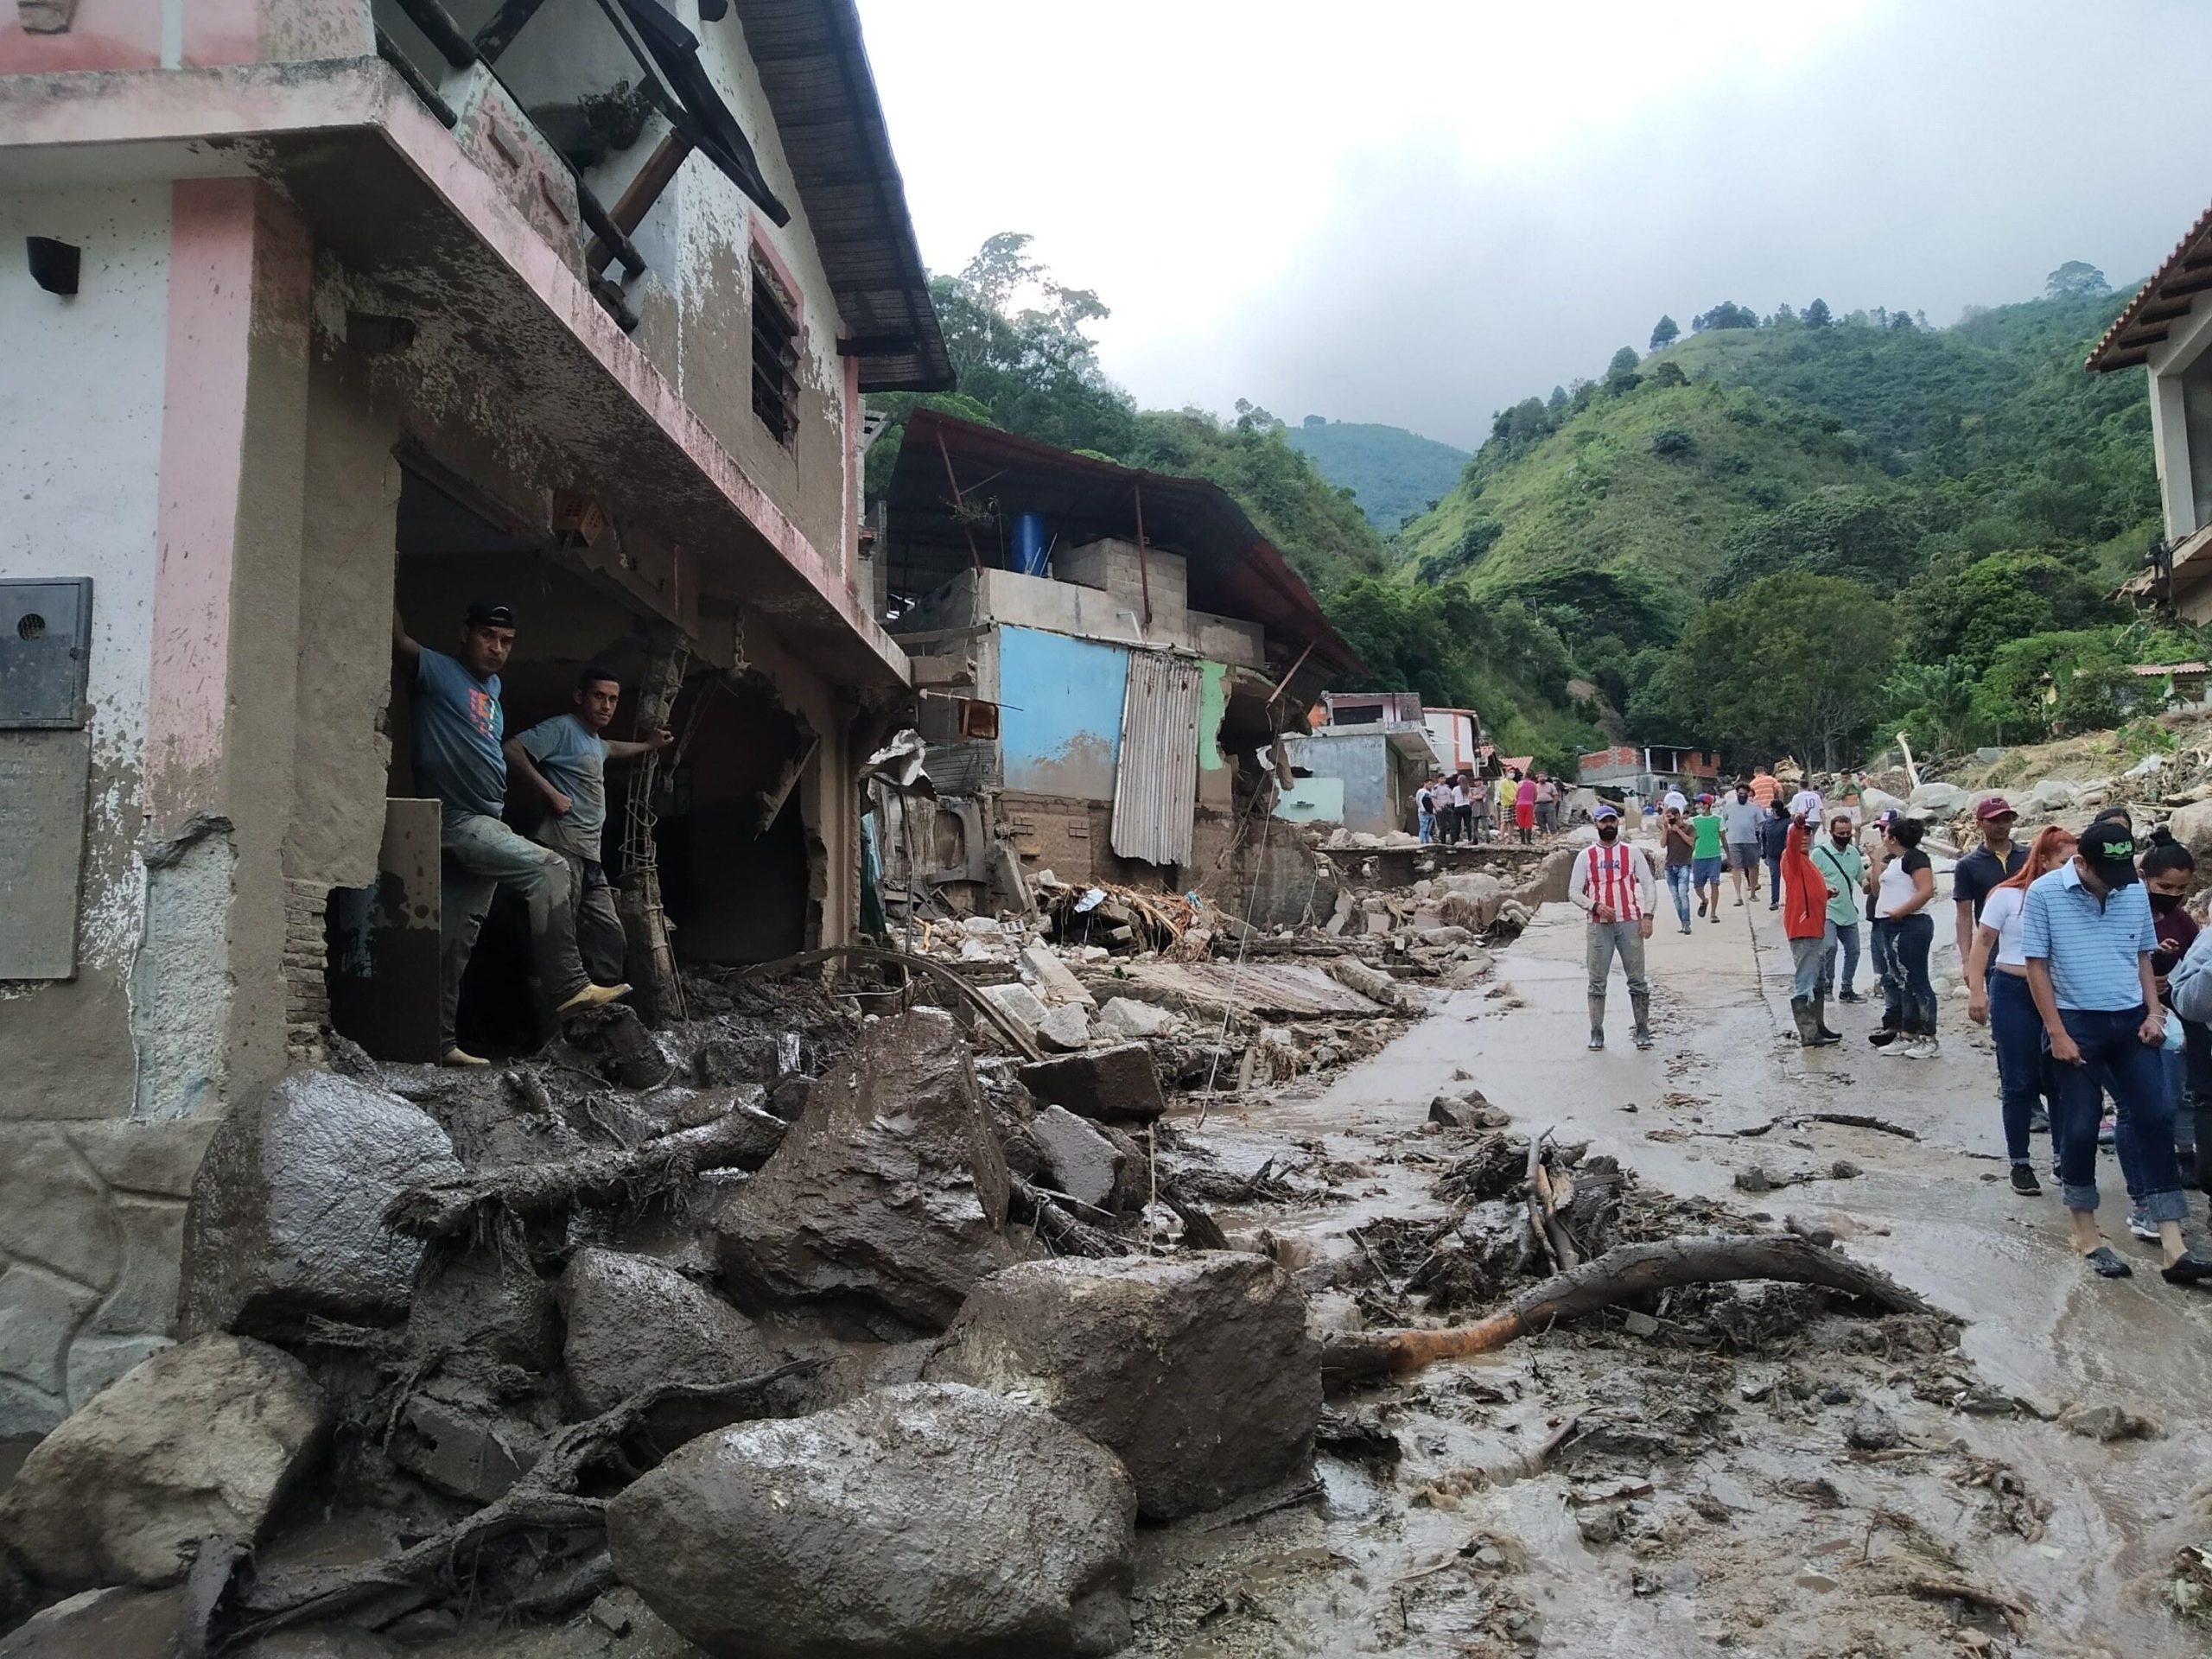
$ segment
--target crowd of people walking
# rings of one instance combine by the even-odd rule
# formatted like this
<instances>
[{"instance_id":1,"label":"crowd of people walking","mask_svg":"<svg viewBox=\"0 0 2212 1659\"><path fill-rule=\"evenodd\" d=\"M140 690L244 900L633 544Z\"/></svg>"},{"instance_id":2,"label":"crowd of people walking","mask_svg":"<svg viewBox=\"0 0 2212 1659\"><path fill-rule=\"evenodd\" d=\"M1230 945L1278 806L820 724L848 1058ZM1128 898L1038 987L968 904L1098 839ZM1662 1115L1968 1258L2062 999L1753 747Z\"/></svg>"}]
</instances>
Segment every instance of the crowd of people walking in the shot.
<instances>
[{"instance_id":1,"label":"crowd of people walking","mask_svg":"<svg viewBox=\"0 0 2212 1659\"><path fill-rule=\"evenodd\" d=\"M1454 844L1511 839L1522 845L1532 845L1537 837L1555 833L1560 827L1561 787L1556 779L1537 769L1508 766L1494 779L1484 779L1468 769L1452 774L1436 773L1421 786L1415 796L1417 834L1421 844Z\"/></svg>"}]
</instances>

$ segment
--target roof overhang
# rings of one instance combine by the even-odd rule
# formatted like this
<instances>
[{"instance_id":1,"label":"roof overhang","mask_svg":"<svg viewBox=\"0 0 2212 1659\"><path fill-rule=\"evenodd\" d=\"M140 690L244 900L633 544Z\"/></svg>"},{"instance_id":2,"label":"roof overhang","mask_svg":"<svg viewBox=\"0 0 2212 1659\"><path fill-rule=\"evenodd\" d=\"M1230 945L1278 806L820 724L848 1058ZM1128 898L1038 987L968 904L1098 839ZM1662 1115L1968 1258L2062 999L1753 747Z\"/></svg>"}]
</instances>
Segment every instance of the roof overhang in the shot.
<instances>
[{"instance_id":1,"label":"roof overhang","mask_svg":"<svg viewBox=\"0 0 2212 1659\"><path fill-rule=\"evenodd\" d=\"M853 0L734 0L734 11L777 123L782 146L845 327L844 354L859 359L861 391L934 391L951 389L955 378L935 309Z\"/></svg>"},{"instance_id":2,"label":"roof overhang","mask_svg":"<svg viewBox=\"0 0 2212 1659\"><path fill-rule=\"evenodd\" d=\"M482 392L580 467L579 482L684 546L715 588L734 593L834 682L887 690L906 684L906 658L842 575L749 478L637 345L593 297L563 258L380 59L353 58L265 66L0 77L0 188L51 190L84 185L199 176L262 176L280 186L332 253L423 315L452 326L456 374L482 373Z\"/></svg>"},{"instance_id":3,"label":"roof overhang","mask_svg":"<svg viewBox=\"0 0 2212 1659\"><path fill-rule=\"evenodd\" d=\"M1262 625L1267 634L1269 667L1291 708L1303 709L1340 677L1365 673L1365 665L1330 623L1311 590L1227 493L1207 480L1150 473L1078 454L925 408L910 414L890 488L886 552L892 586L905 591L928 591L972 567L978 555L953 510L953 493L995 500L1003 514L1034 512L1069 546L1104 536L1135 542L1140 497L1146 543L1186 560L1190 604L1195 609Z\"/></svg>"},{"instance_id":4,"label":"roof overhang","mask_svg":"<svg viewBox=\"0 0 2212 1659\"><path fill-rule=\"evenodd\" d=\"M2084 367L2097 373L2146 364L2157 346L2167 340L2174 324L2187 317L2202 296L2212 293L2212 207L2208 207L2164 262L2122 311L2089 354Z\"/></svg>"}]
</instances>

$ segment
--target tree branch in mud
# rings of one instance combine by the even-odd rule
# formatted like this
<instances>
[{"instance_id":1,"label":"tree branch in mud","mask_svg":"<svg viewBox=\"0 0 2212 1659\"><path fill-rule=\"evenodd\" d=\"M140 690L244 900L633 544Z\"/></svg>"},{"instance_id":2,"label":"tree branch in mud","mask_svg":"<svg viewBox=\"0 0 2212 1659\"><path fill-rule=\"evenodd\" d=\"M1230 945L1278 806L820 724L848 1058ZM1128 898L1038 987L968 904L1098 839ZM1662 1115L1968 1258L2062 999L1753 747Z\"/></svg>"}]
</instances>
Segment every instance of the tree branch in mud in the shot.
<instances>
[{"instance_id":1,"label":"tree branch in mud","mask_svg":"<svg viewBox=\"0 0 2212 1659\"><path fill-rule=\"evenodd\" d=\"M386 1224L416 1237L430 1238L460 1235L494 1209L520 1216L550 1211L578 1200L603 1204L647 1198L677 1185L700 1171L732 1167L758 1170L779 1145L787 1127L783 1121L756 1109L741 1107L709 1124L657 1137L632 1148L606 1149L540 1164L517 1164L488 1170L466 1179L409 1187L394 1197L384 1215Z\"/></svg>"},{"instance_id":2,"label":"tree branch in mud","mask_svg":"<svg viewBox=\"0 0 2212 1659\"><path fill-rule=\"evenodd\" d=\"M849 944L820 948L747 968L738 977L749 978L790 971L841 957L881 963L926 972L960 994L1023 1058L1037 1062L1046 1057L1024 1029L963 975L930 959L876 946Z\"/></svg>"},{"instance_id":3,"label":"tree branch in mud","mask_svg":"<svg viewBox=\"0 0 2212 1659\"><path fill-rule=\"evenodd\" d=\"M753 1377L713 1384L671 1382L643 1391L607 1412L563 1429L534 1465L500 1498L394 1555L357 1566L308 1567L251 1582L239 1591L232 1605L246 1620L222 1642L226 1649L277 1629L341 1616L373 1601L382 1624L435 1599L446 1576L480 1547L507 1534L532 1528L564 1531L603 1526L604 1500L576 1495L584 1472L615 1448L658 1406L673 1401L730 1403L757 1401L766 1388L785 1376L818 1368L819 1360L796 1361Z\"/></svg>"},{"instance_id":4,"label":"tree branch in mud","mask_svg":"<svg viewBox=\"0 0 2212 1659\"><path fill-rule=\"evenodd\" d=\"M1090 1257L1109 1257L1131 1254L1130 1247L1113 1236L1080 1220L1055 1197L1016 1177L1009 1184L1014 1201L1028 1209L1038 1236L1063 1254Z\"/></svg>"},{"instance_id":5,"label":"tree branch in mud","mask_svg":"<svg viewBox=\"0 0 2212 1659\"><path fill-rule=\"evenodd\" d=\"M1758 1280L1812 1284L1872 1302L1887 1311L1931 1313L1938 1311L1886 1274L1791 1234L1692 1238L1623 1246L1520 1293L1501 1311L1471 1325L1455 1327L1332 1333L1324 1343L1324 1377L1333 1386L1417 1369L1436 1361L1493 1351L1526 1336L1649 1293L1686 1285Z\"/></svg>"}]
</instances>

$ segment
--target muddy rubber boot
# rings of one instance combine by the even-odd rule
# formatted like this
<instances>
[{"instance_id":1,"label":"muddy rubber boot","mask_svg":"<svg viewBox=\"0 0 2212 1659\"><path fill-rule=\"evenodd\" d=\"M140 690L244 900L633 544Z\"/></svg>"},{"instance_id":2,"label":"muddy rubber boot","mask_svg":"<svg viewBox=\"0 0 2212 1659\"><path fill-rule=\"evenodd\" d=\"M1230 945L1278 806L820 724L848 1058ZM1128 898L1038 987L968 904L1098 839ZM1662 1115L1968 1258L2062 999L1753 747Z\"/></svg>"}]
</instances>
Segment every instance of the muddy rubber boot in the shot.
<instances>
[{"instance_id":1,"label":"muddy rubber boot","mask_svg":"<svg viewBox=\"0 0 2212 1659\"><path fill-rule=\"evenodd\" d=\"M1648 990L1643 992L1631 992L1631 1003L1633 1017L1633 1044L1639 1050L1649 1050L1655 1041L1649 1023L1649 998Z\"/></svg>"},{"instance_id":2,"label":"muddy rubber boot","mask_svg":"<svg viewBox=\"0 0 2212 1659\"><path fill-rule=\"evenodd\" d=\"M1605 1046L1604 1027L1605 998L1602 996L1591 996L1587 1000L1590 1025L1590 1035L1587 1047L1592 1051L1602 1050Z\"/></svg>"},{"instance_id":3,"label":"muddy rubber boot","mask_svg":"<svg viewBox=\"0 0 2212 1659\"><path fill-rule=\"evenodd\" d=\"M1793 997L1790 1005L1793 1020L1802 1046L1808 1048L1821 1046L1811 1001L1806 998Z\"/></svg>"},{"instance_id":4,"label":"muddy rubber boot","mask_svg":"<svg viewBox=\"0 0 2212 1659\"><path fill-rule=\"evenodd\" d=\"M1819 994L1812 1000L1813 1022L1823 1045L1840 1043L1842 1039L1841 1034L1828 1027L1825 1020L1825 1007L1827 999L1825 994Z\"/></svg>"}]
</instances>

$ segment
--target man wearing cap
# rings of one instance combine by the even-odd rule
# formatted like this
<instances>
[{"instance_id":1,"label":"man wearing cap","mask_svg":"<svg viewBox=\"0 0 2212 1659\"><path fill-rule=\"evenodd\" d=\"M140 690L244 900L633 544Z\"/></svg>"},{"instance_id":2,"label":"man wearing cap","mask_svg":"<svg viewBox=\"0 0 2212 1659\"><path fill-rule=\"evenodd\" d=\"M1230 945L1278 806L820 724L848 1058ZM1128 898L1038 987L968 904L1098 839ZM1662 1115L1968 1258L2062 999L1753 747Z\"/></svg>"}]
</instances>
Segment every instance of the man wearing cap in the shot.
<instances>
[{"instance_id":1,"label":"man wearing cap","mask_svg":"<svg viewBox=\"0 0 2212 1659\"><path fill-rule=\"evenodd\" d=\"M504 604L477 601L467 610L459 656L448 656L411 639L397 609L393 613L394 650L414 664L414 760L417 785L442 803L442 876L439 1053L448 1065L482 1065L488 1063L458 1046L455 1027L461 980L480 927L498 887L516 890L526 905L537 976L543 992L561 1014L626 995L629 986L593 986L581 963L569 904L568 867L559 851L529 842L501 822L506 781L499 676L515 642L514 613Z\"/></svg>"},{"instance_id":2,"label":"man wearing cap","mask_svg":"<svg viewBox=\"0 0 2212 1659\"><path fill-rule=\"evenodd\" d=\"M2165 1027L2152 961L2157 941L2151 909L2137 875L2133 833L2124 823L2098 821L2082 831L2075 858L2033 881L2027 890L2021 937L2030 990L2044 1027L2057 1083L2056 1122L2063 1200L2069 1211L2075 1247L2100 1277L2129 1277L2133 1270L2105 1240L2097 1224L2096 1160L2100 1089L2113 1100L2122 1154L2145 1187L2139 1208L2158 1230L2164 1279L2178 1285L2212 1281L2212 1262L2186 1250L2180 1224L2188 1213L2172 1138L2173 1103L2166 1089L2159 1052Z\"/></svg>"},{"instance_id":3,"label":"man wearing cap","mask_svg":"<svg viewBox=\"0 0 2212 1659\"><path fill-rule=\"evenodd\" d=\"M1981 844L1959 858L1953 871L1955 928L1961 964L1970 954L1974 929L1988 895L2024 865L2028 850L2012 840L2018 815L2001 794L1984 797L1974 810Z\"/></svg>"},{"instance_id":4,"label":"man wearing cap","mask_svg":"<svg viewBox=\"0 0 2212 1659\"><path fill-rule=\"evenodd\" d=\"M1586 953L1588 975L1589 1049L1605 1048L1604 1020L1608 981L1614 956L1619 956L1630 994L1634 1021L1633 1039L1637 1049L1651 1047L1644 946L1653 930L1656 888L1649 865L1642 850L1620 839L1621 821L1617 806L1602 800L1592 813L1599 840L1577 855L1570 875L1567 897L1587 913Z\"/></svg>"}]
</instances>

